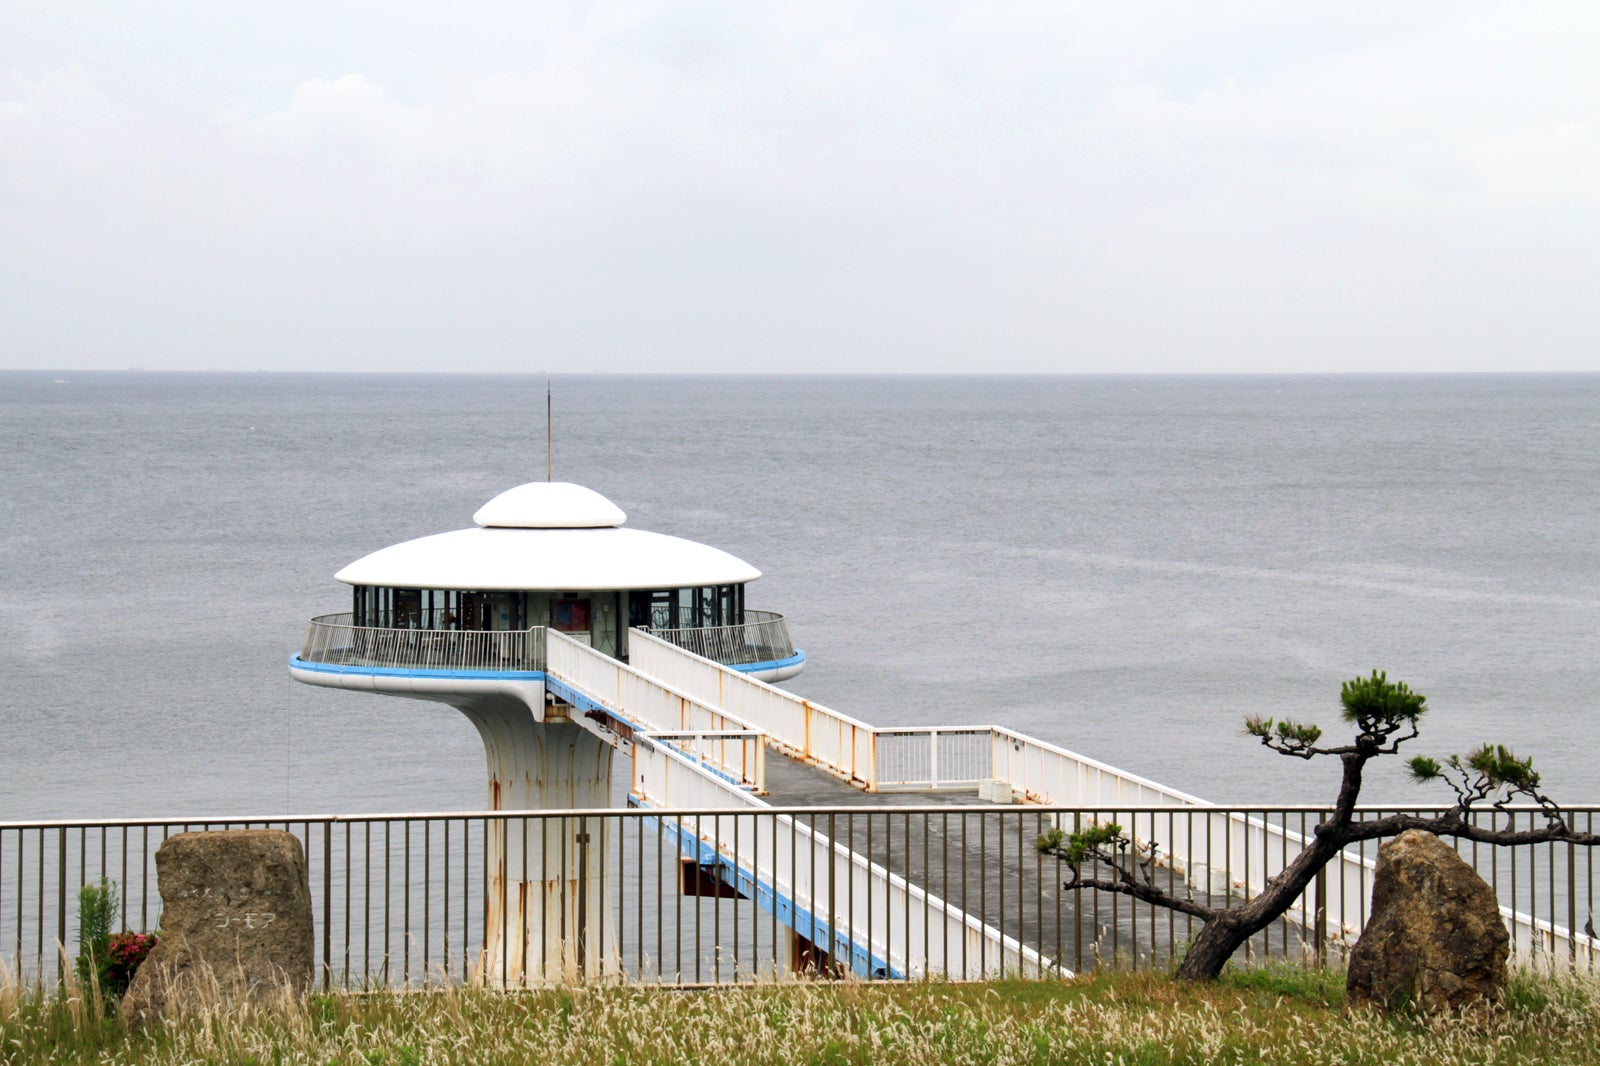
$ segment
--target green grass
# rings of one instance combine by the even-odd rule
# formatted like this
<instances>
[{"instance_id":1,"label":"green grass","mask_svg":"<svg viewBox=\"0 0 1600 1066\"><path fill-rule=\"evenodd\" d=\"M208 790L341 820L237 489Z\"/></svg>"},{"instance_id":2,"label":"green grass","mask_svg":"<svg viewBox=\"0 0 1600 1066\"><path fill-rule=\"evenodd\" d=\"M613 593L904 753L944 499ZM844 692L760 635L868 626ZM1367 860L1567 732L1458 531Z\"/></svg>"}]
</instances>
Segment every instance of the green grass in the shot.
<instances>
[{"instance_id":1,"label":"green grass","mask_svg":"<svg viewBox=\"0 0 1600 1066\"><path fill-rule=\"evenodd\" d=\"M215 1006L132 1033L117 1019L103 1020L78 995L46 995L0 982L0 1063L126 1063L349 1064L364 1066L513 1062L608 1064L725 1063L845 1064L1026 1063L1600 1063L1600 983L1592 979L1518 977L1503 1014L1492 1019L1428 1021L1346 1009L1338 976L1284 969L1230 974L1215 985L1178 984L1156 975L1104 974L1071 982L919 983L795 983L695 992L611 986L508 994L470 990L317 996L302 1008L260 1010Z\"/></svg>"}]
</instances>

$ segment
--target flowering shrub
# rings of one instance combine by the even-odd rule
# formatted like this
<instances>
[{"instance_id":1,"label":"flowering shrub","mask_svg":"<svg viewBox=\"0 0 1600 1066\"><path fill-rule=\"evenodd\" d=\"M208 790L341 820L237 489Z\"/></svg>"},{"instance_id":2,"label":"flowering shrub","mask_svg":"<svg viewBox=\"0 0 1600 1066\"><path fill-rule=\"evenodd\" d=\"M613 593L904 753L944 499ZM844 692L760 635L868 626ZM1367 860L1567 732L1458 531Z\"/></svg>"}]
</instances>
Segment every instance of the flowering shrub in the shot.
<instances>
[{"instance_id":1,"label":"flowering shrub","mask_svg":"<svg viewBox=\"0 0 1600 1066\"><path fill-rule=\"evenodd\" d=\"M125 993L136 971L156 945L158 938L155 933L148 933L124 931L111 936L109 940L105 983L107 992L119 997Z\"/></svg>"}]
</instances>

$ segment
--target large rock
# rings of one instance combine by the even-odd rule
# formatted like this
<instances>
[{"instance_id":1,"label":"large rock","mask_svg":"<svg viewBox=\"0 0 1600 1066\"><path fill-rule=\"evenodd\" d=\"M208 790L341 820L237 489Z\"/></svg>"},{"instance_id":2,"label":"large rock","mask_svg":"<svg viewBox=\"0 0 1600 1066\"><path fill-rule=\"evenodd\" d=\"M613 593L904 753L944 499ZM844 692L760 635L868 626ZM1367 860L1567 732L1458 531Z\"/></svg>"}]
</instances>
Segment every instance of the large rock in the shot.
<instances>
[{"instance_id":1,"label":"large rock","mask_svg":"<svg viewBox=\"0 0 1600 1066\"><path fill-rule=\"evenodd\" d=\"M185 833L168 838L155 853L158 886L163 902L160 941L136 973L121 1006L126 1016L135 1019L195 1005L227 1005L243 1000L265 1003L299 998L312 986L315 955L307 863L298 838L281 830L231 830Z\"/></svg>"},{"instance_id":2,"label":"large rock","mask_svg":"<svg viewBox=\"0 0 1600 1066\"><path fill-rule=\"evenodd\" d=\"M1380 846L1369 921L1349 958L1346 993L1351 1001L1372 1003L1387 1009L1412 1009L1427 1013L1498 1007L1505 987L1509 939L1493 890L1454 850L1432 834L1411 830Z\"/></svg>"}]
</instances>

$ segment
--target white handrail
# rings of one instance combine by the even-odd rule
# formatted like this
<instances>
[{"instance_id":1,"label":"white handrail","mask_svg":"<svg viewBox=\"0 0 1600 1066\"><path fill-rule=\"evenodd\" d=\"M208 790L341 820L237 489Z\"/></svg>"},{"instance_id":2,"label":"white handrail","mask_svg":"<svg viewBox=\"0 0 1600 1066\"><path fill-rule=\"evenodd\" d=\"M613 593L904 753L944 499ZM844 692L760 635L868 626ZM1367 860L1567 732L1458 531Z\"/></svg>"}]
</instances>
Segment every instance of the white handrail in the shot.
<instances>
[{"instance_id":1,"label":"white handrail","mask_svg":"<svg viewBox=\"0 0 1600 1066\"><path fill-rule=\"evenodd\" d=\"M876 959L901 976L925 974L935 953L912 922L902 921L896 934L893 918L885 925L851 929L849 915L870 913L874 904L890 900L889 914L939 914L943 921L932 924L943 958L959 957L970 970L960 976L985 977L1006 967L1040 973L1052 965L1034 950L863 857L785 816L778 816L780 842L757 847L757 834L748 826L743 837L734 829L740 818L712 818L712 833L700 839L739 870L767 883L774 897L785 892L795 905L790 926L800 933L794 915L804 910L827 934L830 944L847 944L851 969L872 977ZM550 636L547 672L551 680L622 716L673 733L701 729L722 732L759 731L759 727L721 709L722 704L697 698L558 633ZM650 806L764 808L770 805L648 731L635 734L630 790ZM833 912L817 915L825 901L810 897L819 875L833 892ZM845 886L847 899L838 899L839 886ZM681 725L668 724L675 710Z\"/></svg>"},{"instance_id":2,"label":"white handrail","mask_svg":"<svg viewBox=\"0 0 1600 1066\"><path fill-rule=\"evenodd\" d=\"M846 955L845 968L859 976L923 977L939 972L958 979L979 979L1003 973L1041 975L1056 966L1040 953L827 836L783 813L773 816L775 825L764 834L758 831L753 818L726 807L763 810L771 805L747 793L730 790L725 782L666 746L649 743L636 747L635 783L647 807L723 807L717 814L674 821L731 868L722 875L752 880L766 890L754 893L770 905L779 897L791 902L789 927L829 954Z\"/></svg>"},{"instance_id":3,"label":"white handrail","mask_svg":"<svg viewBox=\"0 0 1600 1066\"><path fill-rule=\"evenodd\" d=\"M726 664L746 664L782 661L791 658L796 652L783 616L775 612L746 610L744 623L729 626L667 628L649 628L644 631L695 654Z\"/></svg>"},{"instance_id":4,"label":"white handrail","mask_svg":"<svg viewBox=\"0 0 1600 1066\"><path fill-rule=\"evenodd\" d=\"M545 654L545 627L498 631L402 629L355 626L349 622L350 613L314 617L309 624L299 659L308 663L375 668L517 672L543 670Z\"/></svg>"},{"instance_id":5,"label":"white handrail","mask_svg":"<svg viewBox=\"0 0 1600 1066\"><path fill-rule=\"evenodd\" d=\"M760 736L759 730L737 717L664 686L590 646L554 631L548 638L547 678L557 685L583 694L588 700L627 720L632 726L648 735L658 732L675 736L687 733L714 736ZM764 792L764 744L755 743L756 756L747 758L745 742L732 745L724 743L707 747L708 765L740 783ZM727 755L736 749L739 759L727 759Z\"/></svg>"},{"instance_id":6,"label":"white handrail","mask_svg":"<svg viewBox=\"0 0 1600 1066\"><path fill-rule=\"evenodd\" d=\"M866 723L729 668L645 632L635 630L630 641L630 665L693 698L728 709L766 733L778 748L869 790L876 789L874 744L876 731Z\"/></svg>"},{"instance_id":7,"label":"white handrail","mask_svg":"<svg viewBox=\"0 0 1600 1066\"><path fill-rule=\"evenodd\" d=\"M1308 842L1304 836L1261 818L1219 810L1205 800L1015 731L997 726L897 728L879 729L645 634L637 634L630 653L634 662L684 692L730 710L764 730L778 746L869 791L910 787L973 787L973 759L959 775L941 771L941 746L953 736L988 736L990 748L986 779L1004 783L1018 800L1032 804L1114 812L1140 808L1168 808L1185 813L1181 820L1147 812L1131 817L1127 830L1137 841L1159 843L1168 863L1187 878L1218 892L1234 889L1254 895L1299 855ZM1345 851L1330 864L1319 881L1325 934L1337 942L1360 932L1337 921L1340 914L1365 914L1371 895L1376 863L1356 852ZM1587 949L1589 938L1508 908L1502 908L1519 950ZM1302 908L1291 915L1305 927L1314 927L1318 917ZM908 754L906 742L925 737L926 753ZM907 772L907 764L927 766L926 780ZM1213 884L1222 871L1230 871L1237 884Z\"/></svg>"}]
</instances>

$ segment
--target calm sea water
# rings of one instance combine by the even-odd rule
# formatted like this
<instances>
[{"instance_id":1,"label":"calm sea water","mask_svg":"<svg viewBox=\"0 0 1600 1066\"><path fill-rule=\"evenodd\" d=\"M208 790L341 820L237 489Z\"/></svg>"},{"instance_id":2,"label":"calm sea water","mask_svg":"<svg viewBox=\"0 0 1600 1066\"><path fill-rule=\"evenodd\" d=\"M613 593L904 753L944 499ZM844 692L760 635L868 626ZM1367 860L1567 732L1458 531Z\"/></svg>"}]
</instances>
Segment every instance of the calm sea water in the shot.
<instances>
[{"instance_id":1,"label":"calm sea water","mask_svg":"<svg viewBox=\"0 0 1600 1066\"><path fill-rule=\"evenodd\" d=\"M1240 736L1245 713L1308 717L1336 727L1339 681L1378 667L1426 692L1432 709L1416 751L1446 753L1494 738L1535 756L1554 795L1600 802L1600 376L1178 378L556 378L556 474L611 496L638 526L717 544L764 570L749 603L785 613L812 663L790 688L878 724L1004 723L1210 799L1250 802L1328 799L1337 770L1272 756ZM466 720L445 706L296 686L284 666L310 616L347 607L335 569L400 539L470 525L471 512L502 488L544 476L544 378L7 373L0 383L0 818L476 809L485 802L481 744ZM1443 799L1386 773L1371 781L1370 798Z\"/></svg>"}]
</instances>

